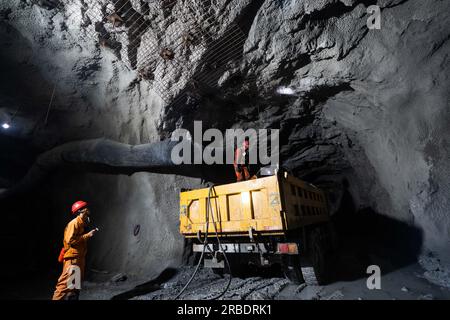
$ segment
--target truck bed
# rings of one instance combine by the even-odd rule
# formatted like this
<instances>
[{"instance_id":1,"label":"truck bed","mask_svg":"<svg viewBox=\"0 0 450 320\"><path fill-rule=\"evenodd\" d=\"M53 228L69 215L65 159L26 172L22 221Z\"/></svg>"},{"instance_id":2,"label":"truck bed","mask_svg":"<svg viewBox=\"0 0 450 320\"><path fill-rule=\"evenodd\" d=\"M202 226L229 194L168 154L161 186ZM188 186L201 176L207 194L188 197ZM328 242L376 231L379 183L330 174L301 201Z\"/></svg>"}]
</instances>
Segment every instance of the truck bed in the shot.
<instances>
[{"instance_id":1,"label":"truck bed","mask_svg":"<svg viewBox=\"0 0 450 320\"><path fill-rule=\"evenodd\" d=\"M327 221L329 217L324 193L319 189L305 182L287 174L271 176L247 181L216 186L212 189L210 199L213 208L209 213L208 237L215 237L214 219L219 237L225 237L248 236L250 230L260 235L284 235L287 231L323 221ZM208 198L209 188L180 192L180 232L186 237L197 237L198 233L204 236L206 232L206 209Z\"/></svg>"}]
</instances>

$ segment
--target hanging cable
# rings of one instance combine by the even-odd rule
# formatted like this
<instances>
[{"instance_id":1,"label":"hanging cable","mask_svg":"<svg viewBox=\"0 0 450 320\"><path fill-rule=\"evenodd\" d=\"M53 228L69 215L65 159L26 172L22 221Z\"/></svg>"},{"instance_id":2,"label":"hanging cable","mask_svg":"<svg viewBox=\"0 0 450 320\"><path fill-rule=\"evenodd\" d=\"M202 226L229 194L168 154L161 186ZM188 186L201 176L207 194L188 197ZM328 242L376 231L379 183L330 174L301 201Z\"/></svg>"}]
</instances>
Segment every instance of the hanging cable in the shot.
<instances>
[{"instance_id":1,"label":"hanging cable","mask_svg":"<svg viewBox=\"0 0 450 320\"><path fill-rule=\"evenodd\" d=\"M222 246L218 233L216 224L214 220L214 214L211 214L215 231L215 233L219 246L220 249L224 257L226 264L228 268L229 275L228 282L225 288L220 295L207 300L214 300L218 299L224 295L228 290L231 284L232 278L232 274L231 269L226 252L225 251ZM216 212L219 218L220 216L220 212L217 206L217 195L215 190L214 185L212 185L209 190L208 199L209 204L211 205L210 200L210 193L213 189L214 191L215 200L216 208Z\"/></svg>"},{"instance_id":2,"label":"hanging cable","mask_svg":"<svg viewBox=\"0 0 450 320\"><path fill-rule=\"evenodd\" d=\"M11 121L12 123L18 113L22 106L20 103L16 110L14 114L13 114L11 118Z\"/></svg>"},{"instance_id":3,"label":"hanging cable","mask_svg":"<svg viewBox=\"0 0 450 320\"><path fill-rule=\"evenodd\" d=\"M56 84L53 89L53 90L50 102L48 108L44 123L45 127L47 124L49 115L52 104L54 97L56 86Z\"/></svg>"},{"instance_id":4,"label":"hanging cable","mask_svg":"<svg viewBox=\"0 0 450 320\"><path fill-rule=\"evenodd\" d=\"M205 249L208 243L207 244L208 240L209 218L209 207L210 207L207 202L206 211L206 223L205 238L203 242L203 246L202 250L201 255L194 271L191 277L174 299L175 300L177 300L184 292L190 284L196 275L199 269L204 257L205 251ZM209 201L209 197L210 193L208 193L208 203Z\"/></svg>"},{"instance_id":5,"label":"hanging cable","mask_svg":"<svg viewBox=\"0 0 450 320\"><path fill-rule=\"evenodd\" d=\"M207 300L214 300L218 299L224 295L228 290L231 284L232 276L231 272L231 268L225 251L222 246L218 233L217 228L214 217L213 208L211 202L211 195L213 190L216 198L217 196L215 189L213 184L209 188L206 209L206 223L205 238L203 242L203 246L201 255L194 271L192 275L188 281L174 299L177 300L184 292L188 287L195 277L203 261L206 248L208 245L209 219L210 209L211 211L211 216L215 231L215 235L219 245L219 247L224 256L225 261L228 269L229 275L229 279L227 285L220 295ZM215 200L216 206L216 212L218 215L220 214L217 205L217 200Z\"/></svg>"}]
</instances>

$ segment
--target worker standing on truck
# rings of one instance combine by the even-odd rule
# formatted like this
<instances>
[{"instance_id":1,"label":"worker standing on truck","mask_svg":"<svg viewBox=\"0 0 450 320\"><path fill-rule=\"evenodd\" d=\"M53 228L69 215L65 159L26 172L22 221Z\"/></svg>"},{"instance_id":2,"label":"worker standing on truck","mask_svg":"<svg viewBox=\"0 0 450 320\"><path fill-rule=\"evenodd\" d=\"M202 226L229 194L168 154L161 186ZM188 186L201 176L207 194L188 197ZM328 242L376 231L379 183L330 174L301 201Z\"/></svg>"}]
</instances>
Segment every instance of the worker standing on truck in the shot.
<instances>
[{"instance_id":1,"label":"worker standing on truck","mask_svg":"<svg viewBox=\"0 0 450 320\"><path fill-rule=\"evenodd\" d=\"M238 182L241 181L245 181L250 179L249 162L249 138L247 137L246 136L241 147L235 149L234 166L236 177Z\"/></svg>"},{"instance_id":2,"label":"worker standing on truck","mask_svg":"<svg viewBox=\"0 0 450 320\"><path fill-rule=\"evenodd\" d=\"M77 201L72 206L72 214L77 216L69 222L65 229L64 234L63 247L58 260L63 263L63 270L61 275L58 280L55 291L53 296L53 300L78 300L81 283L74 285L73 280L77 281L81 281L84 275L85 261L87 250L87 243L88 239L92 238L98 230L97 228L85 234L85 229L90 221L90 211L86 202L82 201ZM78 278L75 273L79 272Z\"/></svg>"}]
</instances>

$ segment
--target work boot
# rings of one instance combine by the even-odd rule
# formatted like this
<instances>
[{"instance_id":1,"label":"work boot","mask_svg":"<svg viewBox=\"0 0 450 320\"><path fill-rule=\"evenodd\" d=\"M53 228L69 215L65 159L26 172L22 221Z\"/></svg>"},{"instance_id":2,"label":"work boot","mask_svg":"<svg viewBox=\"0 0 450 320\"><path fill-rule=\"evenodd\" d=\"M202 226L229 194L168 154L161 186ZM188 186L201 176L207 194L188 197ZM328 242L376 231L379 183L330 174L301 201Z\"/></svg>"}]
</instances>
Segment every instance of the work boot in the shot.
<instances>
[{"instance_id":1,"label":"work boot","mask_svg":"<svg viewBox=\"0 0 450 320\"><path fill-rule=\"evenodd\" d=\"M78 301L79 299L79 291L72 291L74 292L69 292L69 293L65 295L64 300L71 301Z\"/></svg>"}]
</instances>

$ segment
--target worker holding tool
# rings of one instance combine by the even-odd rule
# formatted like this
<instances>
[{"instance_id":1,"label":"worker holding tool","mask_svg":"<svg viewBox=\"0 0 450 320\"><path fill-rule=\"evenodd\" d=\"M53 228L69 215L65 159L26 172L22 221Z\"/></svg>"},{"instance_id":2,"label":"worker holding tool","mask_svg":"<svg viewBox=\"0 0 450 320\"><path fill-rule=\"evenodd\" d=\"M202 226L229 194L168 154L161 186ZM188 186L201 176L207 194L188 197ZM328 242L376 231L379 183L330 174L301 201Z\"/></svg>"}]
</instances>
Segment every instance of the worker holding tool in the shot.
<instances>
[{"instance_id":1,"label":"worker holding tool","mask_svg":"<svg viewBox=\"0 0 450 320\"><path fill-rule=\"evenodd\" d=\"M238 182L241 181L245 181L250 179L249 162L249 138L245 136L245 140L240 148L236 148L235 153L234 162L234 166L236 177Z\"/></svg>"},{"instance_id":2,"label":"worker holding tool","mask_svg":"<svg viewBox=\"0 0 450 320\"><path fill-rule=\"evenodd\" d=\"M86 202L82 201L77 201L72 206L72 214L77 216L70 221L66 227L64 233L63 246L58 260L63 264L63 270L61 275L58 280L55 291L53 296L53 300L78 300L81 283L74 285L73 280L82 280L84 275L85 261L87 250L87 241L98 231L98 227L85 234L85 229L90 222L90 211ZM76 272L80 273L77 279Z\"/></svg>"}]
</instances>

